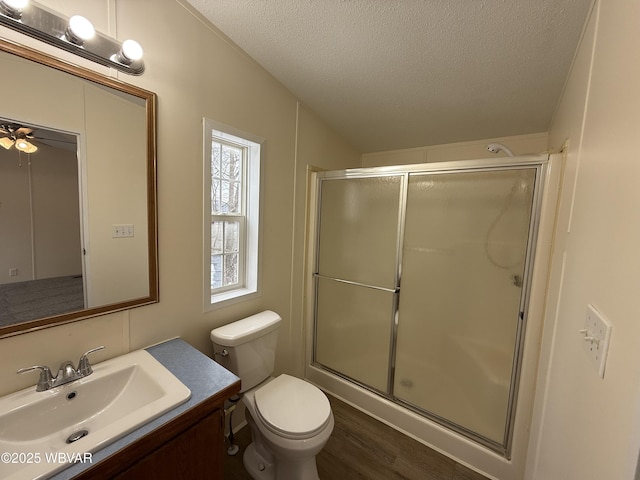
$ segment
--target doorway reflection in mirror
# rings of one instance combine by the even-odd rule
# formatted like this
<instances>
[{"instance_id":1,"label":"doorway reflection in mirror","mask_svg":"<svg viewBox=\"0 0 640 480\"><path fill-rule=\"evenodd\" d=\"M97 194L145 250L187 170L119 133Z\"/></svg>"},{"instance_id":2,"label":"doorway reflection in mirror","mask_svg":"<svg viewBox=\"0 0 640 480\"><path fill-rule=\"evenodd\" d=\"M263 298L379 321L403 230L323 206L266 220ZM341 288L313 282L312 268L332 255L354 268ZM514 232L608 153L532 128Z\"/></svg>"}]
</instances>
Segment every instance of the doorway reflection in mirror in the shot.
<instances>
[{"instance_id":1,"label":"doorway reflection in mirror","mask_svg":"<svg viewBox=\"0 0 640 480\"><path fill-rule=\"evenodd\" d=\"M81 238L80 189L76 135L25 124L20 120L0 119L0 167L0 252L0 327L84 309L85 303ZM29 153L20 147L20 141L29 142Z\"/></svg>"}]
</instances>

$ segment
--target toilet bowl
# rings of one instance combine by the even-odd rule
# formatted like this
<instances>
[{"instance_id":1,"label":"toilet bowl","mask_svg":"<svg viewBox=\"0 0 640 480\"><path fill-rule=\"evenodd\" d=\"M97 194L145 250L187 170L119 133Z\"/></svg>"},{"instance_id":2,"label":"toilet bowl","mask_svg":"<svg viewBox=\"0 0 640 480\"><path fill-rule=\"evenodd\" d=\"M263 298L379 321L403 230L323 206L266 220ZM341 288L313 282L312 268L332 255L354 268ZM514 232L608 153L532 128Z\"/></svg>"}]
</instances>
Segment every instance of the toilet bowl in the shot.
<instances>
[{"instance_id":1,"label":"toilet bowl","mask_svg":"<svg viewBox=\"0 0 640 480\"><path fill-rule=\"evenodd\" d=\"M251 430L252 442L243 455L244 466L254 480L319 480L315 458L327 442L333 430L334 420L329 401L325 394L315 386L305 381L286 374L272 378L278 329L281 319L275 312L266 311L212 330L211 334L216 360L241 378L242 401L246 408L246 418Z\"/></svg>"},{"instance_id":2,"label":"toilet bowl","mask_svg":"<svg viewBox=\"0 0 640 480\"><path fill-rule=\"evenodd\" d=\"M316 387L302 380L283 374L276 378L272 378L255 388L243 394L243 402L247 411L247 420L252 432L252 442L243 459L244 466L254 479L292 480L297 479L318 479L315 457L322 449L328 440L333 430L334 420L327 397Z\"/></svg>"}]
</instances>

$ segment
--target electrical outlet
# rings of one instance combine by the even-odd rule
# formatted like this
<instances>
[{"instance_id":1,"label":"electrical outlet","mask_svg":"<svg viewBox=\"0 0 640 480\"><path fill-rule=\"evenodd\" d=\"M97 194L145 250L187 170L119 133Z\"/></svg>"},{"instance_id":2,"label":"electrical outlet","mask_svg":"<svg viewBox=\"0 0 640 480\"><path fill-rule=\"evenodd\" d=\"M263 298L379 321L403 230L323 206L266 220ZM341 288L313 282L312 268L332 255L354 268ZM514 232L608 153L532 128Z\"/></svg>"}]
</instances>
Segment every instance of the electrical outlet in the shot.
<instances>
[{"instance_id":1,"label":"electrical outlet","mask_svg":"<svg viewBox=\"0 0 640 480\"><path fill-rule=\"evenodd\" d=\"M584 329L579 330L583 337L583 345L584 349L601 378L604 378L605 367L611 335L612 325L593 305L589 304L587 308L587 312Z\"/></svg>"}]
</instances>

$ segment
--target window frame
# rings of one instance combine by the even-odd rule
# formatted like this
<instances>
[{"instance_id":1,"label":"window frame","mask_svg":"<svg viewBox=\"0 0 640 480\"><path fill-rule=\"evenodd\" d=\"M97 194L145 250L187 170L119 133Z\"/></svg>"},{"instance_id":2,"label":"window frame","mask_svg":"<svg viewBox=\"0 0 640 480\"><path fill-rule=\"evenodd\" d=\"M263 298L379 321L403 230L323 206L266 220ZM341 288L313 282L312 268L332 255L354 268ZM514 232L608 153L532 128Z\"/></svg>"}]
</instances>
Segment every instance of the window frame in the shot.
<instances>
[{"instance_id":1,"label":"window frame","mask_svg":"<svg viewBox=\"0 0 640 480\"><path fill-rule=\"evenodd\" d=\"M203 118L203 137L204 141L203 158L204 174L203 205L203 309L207 311L234 301L246 300L251 297L259 295L260 219L260 197L261 159L263 139L207 118ZM214 140L224 144L243 149L243 166L241 174L242 191L240 195L241 203L240 213L213 213L212 208L211 188L212 184L212 157ZM223 286L215 289L211 289L212 238L211 229L214 221L235 221L239 221L239 233L238 260L241 265L238 272L238 284Z\"/></svg>"},{"instance_id":2,"label":"window frame","mask_svg":"<svg viewBox=\"0 0 640 480\"><path fill-rule=\"evenodd\" d=\"M248 185L247 184L247 169L250 158L249 146L222 138L219 134L220 132L214 129L211 138L211 143L216 142L223 146L235 148L241 151L241 160L240 189L239 199L240 207L239 212L229 213L214 213L212 208L210 208L211 215L210 218L212 227L214 222L223 222L223 231L227 222L238 222L238 247L236 252L228 252L226 249L226 239L223 233L221 254L223 265L227 256L236 253L239 267L237 273L238 278L236 283L215 288L211 288L211 294L212 296L236 289L241 288L245 285L246 269L246 257L247 243L246 238L247 210L246 205ZM221 173L219 180L221 185L224 180ZM209 177L213 186L213 176L212 172ZM212 155L208 160L213 163ZM215 254L211 252L211 260ZM213 199L209 198L212 204ZM210 249L213 250L212 244Z\"/></svg>"}]
</instances>

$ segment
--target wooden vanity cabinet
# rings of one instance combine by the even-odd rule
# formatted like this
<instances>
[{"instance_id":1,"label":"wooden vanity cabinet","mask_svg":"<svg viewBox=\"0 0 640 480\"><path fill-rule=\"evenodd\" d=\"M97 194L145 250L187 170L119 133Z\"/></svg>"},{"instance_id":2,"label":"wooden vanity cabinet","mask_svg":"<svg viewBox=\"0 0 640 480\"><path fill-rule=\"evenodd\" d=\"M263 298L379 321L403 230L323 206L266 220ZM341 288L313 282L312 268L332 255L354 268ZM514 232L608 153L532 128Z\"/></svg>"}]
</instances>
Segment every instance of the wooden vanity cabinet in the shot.
<instances>
[{"instance_id":1,"label":"wooden vanity cabinet","mask_svg":"<svg viewBox=\"0 0 640 480\"><path fill-rule=\"evenodd\" d=\"M106 479L129 480L142 480L146 479L163 480L223 479L224 425L224 401L240 391L240 381L188 410L164 425L88 469L73 480Z\"/></svg>"}]
</instances>

